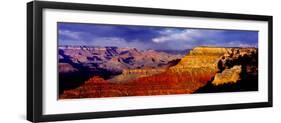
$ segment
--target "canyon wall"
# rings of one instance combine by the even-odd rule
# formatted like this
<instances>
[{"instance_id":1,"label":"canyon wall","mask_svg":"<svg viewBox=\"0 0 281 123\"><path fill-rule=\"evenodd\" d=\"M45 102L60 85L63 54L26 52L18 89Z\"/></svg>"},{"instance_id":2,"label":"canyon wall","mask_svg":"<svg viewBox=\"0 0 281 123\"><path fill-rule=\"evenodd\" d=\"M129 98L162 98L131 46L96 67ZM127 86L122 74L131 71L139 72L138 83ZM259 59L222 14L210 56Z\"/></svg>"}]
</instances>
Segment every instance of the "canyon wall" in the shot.
<instances>
[{"instance_id":1,"label":"canyon wall","mask_svg":"<svg viewBox=\"0 0 281 123\"><path fill-rule=\"evenodd\" d=\"M135 48L128 48L106 47L82 46L58 46L59 69L59 92L61 93L65 90L73 89L78 87L86 81L93 76L100 76L101 78L108 79L120 74L125 70L136 69L166 68L174 64L172 63L183 56L181 54L169 53L169 51L161 51L161 52L153 50L139 50Z\"/></svg>"},{"instance_id":2,"label":"canyon wall","mask_svg":"<svg viewBox=\"0 0 281 123\"><path fill-rule=\"evenodd\" d=\"M226 53L221 56L217 64L217 72L213 78L204 86L196 91L196 93L200 93L221 92L225 92L246 91L257 91L258 89L258 49L256 48L227 48L229 49Z\"/></svg>"},{"instance_id":3,"label":"canyon wall","mask_svg":"<svg viewBox=\"0 0 281 123\"><path fill-rule=\"evenodd\" d=\"M95 76L90 79L83 85L75 89L66 91L59 98L79 98L102 97L121 96L156 95L179 94L199 93L210 92L242 91L248 91L257 90L257 75L258 71L257 64L258 57L256 48L231 48L209 47L196 47L179 60L175 60L168 65L168 67L160 68L146 68L124 69L121 74L109 79L105 79Z\"/></svg>"}]
</instances>

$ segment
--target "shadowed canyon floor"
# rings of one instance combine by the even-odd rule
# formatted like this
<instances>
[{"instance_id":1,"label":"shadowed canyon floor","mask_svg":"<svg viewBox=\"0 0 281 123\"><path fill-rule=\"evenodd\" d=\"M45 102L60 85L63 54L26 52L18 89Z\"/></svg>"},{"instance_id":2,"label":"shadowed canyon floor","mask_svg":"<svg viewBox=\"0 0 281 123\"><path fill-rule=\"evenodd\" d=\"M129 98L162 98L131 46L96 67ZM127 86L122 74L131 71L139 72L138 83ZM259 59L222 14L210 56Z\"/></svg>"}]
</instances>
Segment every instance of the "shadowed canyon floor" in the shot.
<instances>
[{"instance_id":1,"label":"shadowed canyon floor","mask_svg":"<svg viewBox=\"0 0 281 123\"><path fill-rule=\"evenodd\" d=\"M59 47L59 59L60 57L59 68L60 79L59 87L60 92L59 99L84 98L113 97L128 96L138 96L159 95L180 94L203 93L217 92L238 91L257 91L258 87L258 57L256 48L233 48L211 47L196 47L187 54L172 54L168 52L150 50L146 51L139 51L133 48L111 48L113 47L103 48L73 47Z\"/></svg>"}]
</instances>

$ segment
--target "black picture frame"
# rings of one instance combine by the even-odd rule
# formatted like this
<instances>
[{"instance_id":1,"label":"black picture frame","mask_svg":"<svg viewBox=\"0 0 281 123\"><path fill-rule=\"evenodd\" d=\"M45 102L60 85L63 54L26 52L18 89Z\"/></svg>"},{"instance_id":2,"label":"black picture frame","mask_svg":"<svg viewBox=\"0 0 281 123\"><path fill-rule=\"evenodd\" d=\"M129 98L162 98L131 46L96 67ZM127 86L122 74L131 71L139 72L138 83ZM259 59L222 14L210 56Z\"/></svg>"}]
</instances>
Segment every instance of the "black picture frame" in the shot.
<instances>
[{"instance_id":1,"label":"black picture frame","mask_svg":"<svg viewBox=\"0 0 281 123\"><path fill-rule=\"evenodd\" d=\"M248 108L271 107L273 106L272 83L272 56L273 47L272 40L273 34L272 30L273 26L273 17L271 16L242 14L224 13L210 12L192 11L178 10L162 9L150 8L130 7L118 6L100 5L86 4L74 3L52 2L38 1L35 1L27 3L27 120L34 122L55 121L69 120L88 119L98 118L117 117L129 116L146 115L162 114L179 113L189 112L210 111L217 110L240 109ZM42 64L42 34L42 20L43 14L42 10L46 8L55 9L75 10L98 11L110 12L127 13L135 13L142 14L159 15L182 16L194 17L215 18L231 19L264 21L268 22L268 101L264 102L233 104L216 105L200 106L178 107L166 107L155 109L147 109L131 110L115 111L97 112L85 113L85 112L69 114L45 115L42 112L43 106L42 102L43 98L42 91L43 87L42 82L42 74L43 69Z\"/></svg>"}]
</instances>

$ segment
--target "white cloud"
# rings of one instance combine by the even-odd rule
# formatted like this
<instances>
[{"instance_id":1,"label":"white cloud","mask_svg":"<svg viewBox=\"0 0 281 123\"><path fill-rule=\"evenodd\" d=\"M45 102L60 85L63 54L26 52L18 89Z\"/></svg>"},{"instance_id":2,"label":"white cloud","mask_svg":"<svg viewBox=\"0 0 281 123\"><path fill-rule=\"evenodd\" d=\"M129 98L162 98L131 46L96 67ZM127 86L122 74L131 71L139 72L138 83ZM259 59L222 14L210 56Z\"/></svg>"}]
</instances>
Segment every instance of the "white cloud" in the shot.
<instances>
[{"instance_id":1,"label":"white cloud","mask_svg":"<svg viewBox=\"0 0 281 123\"><path fill-rule=\"evenodd\" d=\"M168 33L168 35L176 32L178 30L171 28L167 28L158 32L163 35L167 35Z\"/></svg>"},{"instance_id":2,"label":"white cloud","mask_svg":"<svg viewBox=\"0 0 281 123\"><path fill-rule=\"evenodd\" d=\"M252 44L246 43L242 41L231 41L225 44L224 45L224 46L231 47L257 47L257 44L256 43Z\"/></svg>"},{"instance_id":3,"label":"white cloud","mask_svg":"<svg viewBox=\"0 0 281 123\"><path fill-rule=\"evenodd\" d=\"M239 44L239 47L257 47L257 44Z\"/></svg>"},{"instance_id":4,"label":"white cloud","mask_svg":"<svg viewBox=\"0 0 281 123\"><path fill-rule=\"evenodd\" d=\"M59 45L87 45L87 43L85 41L79 40L80 41L76 40L66 40L60 39L59 41Z\"/></svg>"},{"instance_id":5,"label":"white cloud","mask_svg":"<svg viewBox=\"0 0 281 123\"><path fill-rule=\"evenodd\" d=\"M59 35L69 37L67 38L76 39L80 39L81 37L82 32L78 32L67 30L59 30Z\"/></svg>"},{"instance_id":6,"label":"white cloud","mask_svg":"<svg viewBox=\"0 0 281 123\"><path fill-rule=\"evenodd\" d=\"M169 29L167 29L160 33L161 34L165 34L159 37L153 38L152 41L156 43L162 43L170 41L194 41L195 38L198 37L202 36L202 33L198 30L190 29L186 29L182 31L177 31Z\"/></svg>"},{"instance_id":7,"label":"white cloud","mask_svg":"<svg viewBox=\"0 0 281 123\"><path fill-rule=\"evenodd\" d=\"M97 38L93 39L90 43L93 45L102 46L124 46L126 43L125 39L116 37L100 37L102 38Z\"/></svg>"},{"instance_id":8,"label":"white cloud","mask_svg":"<svg viewBox=\"0 0 281 123\"><path fill-rule=\"evenodd\" d=\"M128 41L123 38L115 37L99 37L101 38L96 38L91 41L90 44L94 46L101 46L103 47L108 46L125 47L132 47L140 49L146 49L151 48L150 45L145 45L145 42L140 41L136 40L132 41Z\"/></svg>"}]
</instances>

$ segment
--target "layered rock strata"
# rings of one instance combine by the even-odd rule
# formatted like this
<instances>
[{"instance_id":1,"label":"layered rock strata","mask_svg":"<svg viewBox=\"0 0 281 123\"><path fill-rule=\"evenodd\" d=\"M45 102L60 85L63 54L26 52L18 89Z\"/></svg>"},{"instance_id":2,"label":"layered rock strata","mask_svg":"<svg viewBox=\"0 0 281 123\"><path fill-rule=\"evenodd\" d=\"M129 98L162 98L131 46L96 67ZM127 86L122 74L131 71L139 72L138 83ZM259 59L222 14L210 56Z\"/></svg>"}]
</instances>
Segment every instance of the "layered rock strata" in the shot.
<instances>
[{"instance_id":1,"label":"layered rock strata","mask_svg":"<svg viewBox=\"0 0 281 123\"><path fill-rule=\"evenodd\" d=\"M148 68L124 69L121 74L109 79L105 80L102 78L95 76L87 81L84 85L72 90L66 91L59 98L84 98L103 97L126 96L139 96L156 95L179 94L184 94L204 92L236 91L244 91L257 89L257 75L258 71L257 64L258 57L257 56L257 48L230 48L208 47L196 47L180 60L172 64L165 68ZM249 83L248 80L252 80Z\"/></svg>"}]
</instances>

